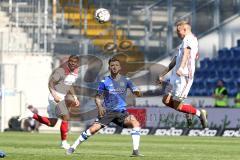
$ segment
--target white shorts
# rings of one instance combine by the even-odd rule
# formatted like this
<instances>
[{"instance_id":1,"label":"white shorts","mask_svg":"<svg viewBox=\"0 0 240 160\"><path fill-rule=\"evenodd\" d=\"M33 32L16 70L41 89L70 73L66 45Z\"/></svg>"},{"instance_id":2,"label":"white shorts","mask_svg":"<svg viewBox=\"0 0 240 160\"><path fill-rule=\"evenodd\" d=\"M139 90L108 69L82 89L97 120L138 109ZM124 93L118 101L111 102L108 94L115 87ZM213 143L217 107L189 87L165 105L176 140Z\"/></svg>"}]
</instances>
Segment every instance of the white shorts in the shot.
<instances>
[{"instance_id":1,"label":"white shorts","mask_svg":"<svg viewBox=\"0 0 240 160\"><path fill-rule=\"evenodd\" d=\"M57 103L53 100L49 100L49 104L47 110L49 117L50 118L59 118L64 115L69 115L69 111L66 105L65 100L60 101L62 102Z\"/></svg>"},{"instance_id":2,"label":"white shorts","mask_svg":"<svg viewBox=\"0 0 240 160\"><path fill-rule=\"evenodd\" d=\"M171 86L172 84L172 88L171 92L174 97L182 98L183 99L187 98L189 92L193 82L193 78L190 79L190 78L183 76L180 77L176 75L177 76L173 75L175 76L172 75L170 81Z\"/></svg>"}]
</instances>

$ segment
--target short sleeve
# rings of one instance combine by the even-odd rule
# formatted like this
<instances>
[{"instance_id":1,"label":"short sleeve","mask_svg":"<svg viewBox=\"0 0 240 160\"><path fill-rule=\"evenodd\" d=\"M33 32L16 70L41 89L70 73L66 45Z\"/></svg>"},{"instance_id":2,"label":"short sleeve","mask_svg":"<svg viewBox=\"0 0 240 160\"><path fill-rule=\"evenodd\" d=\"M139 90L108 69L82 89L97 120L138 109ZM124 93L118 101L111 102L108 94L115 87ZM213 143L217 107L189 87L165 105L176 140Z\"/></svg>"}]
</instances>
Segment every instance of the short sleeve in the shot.
<instances>
[{"instance_id":1,"label":"short sleeve","mask_svg":"<svg viewBox=\"0 0 240 160\"><path fill-rule=\"evenodd\" d=\"M194 43L192 38L190 36L186 36L183 40L183 48L187 48L192 49L194 45L192 44Z\"/></svg>"},{"instance_id":2,"label":"short sleeve","mask_svg":"<svg viewBox=\"0 0 240 160\"><path fill-rule=\"evenodd\" d=\"M97 91L97 95L102 95L104 93L105 89L105 87L104 80L103 80L99 83Z\"/></svg>"},{"instance_id":3,"label":"short sleeve","mask_svg":"<svg viewBox=\"0 0 240 160\"><path fill-rule=\"evenodd\" d=\"M51 76L51 79L55 81L56 82L60 81L61 77L63 76L64 72L61 72L63 71L59 68L58 70L57 68Z\"/></svg>"}]
</instances>

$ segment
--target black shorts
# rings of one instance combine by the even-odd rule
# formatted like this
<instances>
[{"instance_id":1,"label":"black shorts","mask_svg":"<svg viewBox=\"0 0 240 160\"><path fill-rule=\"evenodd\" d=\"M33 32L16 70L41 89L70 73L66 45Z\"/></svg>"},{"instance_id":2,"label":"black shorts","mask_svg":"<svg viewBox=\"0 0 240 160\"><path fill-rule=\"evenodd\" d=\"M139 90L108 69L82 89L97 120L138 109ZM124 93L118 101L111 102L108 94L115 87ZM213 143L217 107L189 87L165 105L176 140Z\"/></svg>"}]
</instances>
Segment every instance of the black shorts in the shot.
<instances>
[{"instance_id":1,"label":"black shorts","mask_svg":"<svg viewBox=\"0 0 240 160\"><path fill-rule=\"evenodd\" d=\"M119 112L115 111L107 111L104 116L95 120L95 122L101 124L103 128L104 127L108 125L112 122L121 127L125 127L124 124L125 118L129 116L129 113L126 111Z\"/></svg>"}]
</instances>

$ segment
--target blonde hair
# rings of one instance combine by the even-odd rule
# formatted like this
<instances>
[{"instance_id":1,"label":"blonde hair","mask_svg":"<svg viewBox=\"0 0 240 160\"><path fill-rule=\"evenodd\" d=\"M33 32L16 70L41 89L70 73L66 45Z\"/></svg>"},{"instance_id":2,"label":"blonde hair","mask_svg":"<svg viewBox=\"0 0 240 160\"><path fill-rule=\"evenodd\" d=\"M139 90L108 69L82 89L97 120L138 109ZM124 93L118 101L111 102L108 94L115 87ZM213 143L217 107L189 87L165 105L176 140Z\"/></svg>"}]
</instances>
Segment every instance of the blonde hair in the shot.
<instances>
[{"instance_id":1,"label":"blonde hair","mask_svg":"<svg viewBox=\"0 0 240 160\"><path fill-rule=\"evenodd\" d=\"M177 26L175 27L181 26L185 26L189 27L190 30L191 28L191 26L188 21L184 20L180 20L178 21L177 21L175 25Z\"/></svg>"}]
</instances>

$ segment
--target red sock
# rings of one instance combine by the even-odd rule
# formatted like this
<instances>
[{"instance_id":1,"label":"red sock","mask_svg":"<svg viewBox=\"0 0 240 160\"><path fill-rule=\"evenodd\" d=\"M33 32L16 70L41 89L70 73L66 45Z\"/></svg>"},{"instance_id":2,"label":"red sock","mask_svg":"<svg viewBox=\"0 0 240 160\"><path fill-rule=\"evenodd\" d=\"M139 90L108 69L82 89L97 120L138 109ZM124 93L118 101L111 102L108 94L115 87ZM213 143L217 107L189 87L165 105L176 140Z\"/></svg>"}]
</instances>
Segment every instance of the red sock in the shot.
<instances>
[{"instance_id":1,"label":"red sock","mask_svg":"<svg viewBox=\"0 0 240 160\"><path fill-rule=\"evenodd\" d=\"M60 130L61 134L61 137L62 141L67 139L68 125L68 121L64 121L64 119L61 124Z\"/></svg>"},{"instance_id":2,"label":"red sock","mask_svg":"<svg viewBox=\"0 0 240 160\"><path fill-rule=\"evenodd\" d=\"M51 126L51 123L48 117L43 117L37 114L35 114L34 113L33 118L39 122L44 124L48 126Z\"/></svg>"},{"instance_id":3,"label":"red sock","mask_svg":"<svg viewBox=\"0 0 240 160\"><path fill-rule=\"evenodd\" d=\"M196 108L189 104L182 104L182 105L178 110L182 112L187 113L194 114L195 115L197 110L196 109Z\"/></svg>"}]
</instances>

